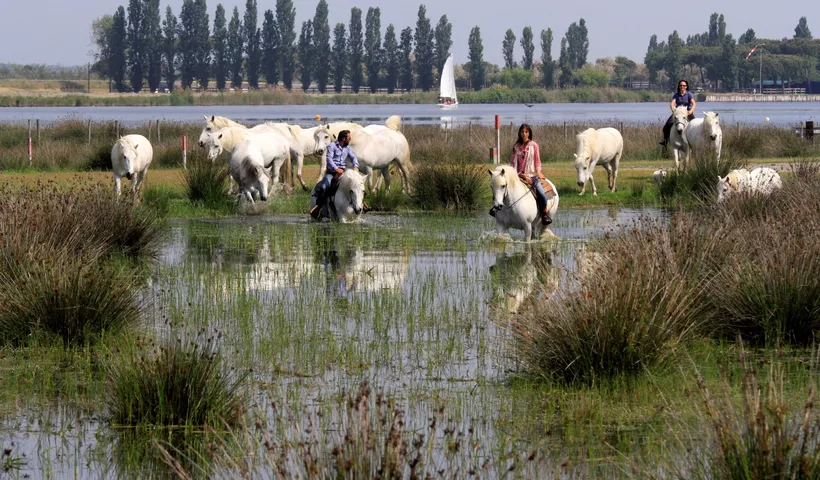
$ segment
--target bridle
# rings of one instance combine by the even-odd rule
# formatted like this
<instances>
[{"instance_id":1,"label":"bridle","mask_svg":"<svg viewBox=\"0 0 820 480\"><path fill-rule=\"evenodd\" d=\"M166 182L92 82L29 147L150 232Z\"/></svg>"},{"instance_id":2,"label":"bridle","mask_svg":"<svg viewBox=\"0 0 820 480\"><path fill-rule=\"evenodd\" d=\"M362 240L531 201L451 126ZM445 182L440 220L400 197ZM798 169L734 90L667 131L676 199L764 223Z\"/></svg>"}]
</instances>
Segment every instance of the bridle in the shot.
<instances>
[{"instance_id":1,"label":"bridle","mask_svg":"<svg viewBox=\"0 0 820 480\"><path fill-rule=\"evenodd\" d=\"M504 206L511 208L514 206L529 194L531 194L533 189L536 187L534 183L531 187L527 187L524 193L516 200L510 204ZM507 183L504 184L505 190L504 199L508 201L509 195L509 191L507 188Z\"/></svg>"}]
</instances>

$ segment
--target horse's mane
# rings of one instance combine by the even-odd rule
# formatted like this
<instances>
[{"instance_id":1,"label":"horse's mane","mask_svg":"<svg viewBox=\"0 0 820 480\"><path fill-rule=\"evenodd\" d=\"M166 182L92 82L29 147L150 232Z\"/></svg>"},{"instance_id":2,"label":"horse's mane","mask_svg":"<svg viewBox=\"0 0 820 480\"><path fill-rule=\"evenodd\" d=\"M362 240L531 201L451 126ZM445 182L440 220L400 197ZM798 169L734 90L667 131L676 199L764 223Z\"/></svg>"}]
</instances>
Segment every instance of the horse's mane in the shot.
<instances>
[{"instance_id":1,"label":"horse's mane","mask_svg":"<svg viewBox=\"0 0 820 480\"><path fill-rule=\"evenodd\" d=\"M688 117L688 108L685 106L677 106L675 109L675 115L679 114L684 115L687 119Z\"/></svg>"},{"instance_id":2,"label":"horse's mane","mask_svg":"<svg viewBox=\"0 0 820 480\"><path fill-rule=\"evenodd\" d=\"M580 159L584 158L591 159L592 151L595 146L595 142L597 135L597 131L593 128L589 128L579 133L576 137L578 144L578 152L586 154L578 157L575 161L581 161Z\"/></svg>"},{"instance_id":3,"label":"horse's mane","mask_svg":"<svg viewBox=\"0 0 820 480\"><path fill-rule=\"evenodd\" d=\"M508 186L511 185L522 184L514 168L510 166L505 166L503 165L496 168L492 177L492 182L497 182L497 179L503 177L506 181Z\"/></svg>"},{"instance_id":4,"label":"horse's mane","mask_svg":"<svg viewBox=\"0 0 820 480\"><path fill-rule=\"evenodd\" d=\"M725 178L725 180L730 186L733 190L738 190L742 175L743 177L747 176L749 172L744 169L737 169L729 172Z\"/></svg>"},{"instance_id":5,"label":"horse's mane","mask_svg":"<svg viewBox=\"0 0 820 480\"><path fill-rule=\"evenodd\" d=\"M128 148L132 149L136 148L134 143L131 139L124 136L123 136L118 139L116 143L120 144L122 149Z\"/></svg>"},{"instance_id":6,"label":"horse's mane","mask_svg":"<svg viewBox=\"0 0 820 480\"><path fill-rule=\"evenodd\" d=\"M396 115L392 115L386 120L385 125L392 130L397 131L401 131L402 124L400 116Z\"/></svg>"},{"instance_id":7,"label":"horse's mane","mask_svg":"<svg viewBox=\"0 0 820 480\"><path fill-rule=\"evenodd\" d=\"M239 123L229 119L227 117L217 116L212 116L212 120L210 121L216 129L220 129L229 127L248 128L243 125Z\"/></svg>"},{"instance_id":8,"label":"horse's mane","mask_svg":"<svg viewBox=\"0 0 820 480\"><path fill-rule=\"evenodd\" d=\"M353 170L348 170L339 178L339 189L345 192L349 190L354 186L363 185L364 176L358 173Z\"/></svg>"}]
</instances>

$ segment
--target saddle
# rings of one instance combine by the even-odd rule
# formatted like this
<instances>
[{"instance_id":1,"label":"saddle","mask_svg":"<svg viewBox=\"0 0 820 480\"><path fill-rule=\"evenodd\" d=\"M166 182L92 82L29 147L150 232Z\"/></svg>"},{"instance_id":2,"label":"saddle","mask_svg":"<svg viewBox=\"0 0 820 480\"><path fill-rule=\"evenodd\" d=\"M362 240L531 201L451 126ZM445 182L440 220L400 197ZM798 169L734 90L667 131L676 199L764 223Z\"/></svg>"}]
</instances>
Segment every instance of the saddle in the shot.
<instances>
[{"instance_id":1,"label":"saddle","mask_svg":"<svg viewBox=\"0 0 820 480\"><path fill-rule=\"evenodd\" d=\"M547 200L553 198L556 194L556 193L552 185L543 177L539 177L539 180L545 192ZM531 177L524 174L519 174L519 179L529 188L531 193L536 200L538 200L537 196L536 191L533 187L533 183Z\"/></svg>"}]
</instances>

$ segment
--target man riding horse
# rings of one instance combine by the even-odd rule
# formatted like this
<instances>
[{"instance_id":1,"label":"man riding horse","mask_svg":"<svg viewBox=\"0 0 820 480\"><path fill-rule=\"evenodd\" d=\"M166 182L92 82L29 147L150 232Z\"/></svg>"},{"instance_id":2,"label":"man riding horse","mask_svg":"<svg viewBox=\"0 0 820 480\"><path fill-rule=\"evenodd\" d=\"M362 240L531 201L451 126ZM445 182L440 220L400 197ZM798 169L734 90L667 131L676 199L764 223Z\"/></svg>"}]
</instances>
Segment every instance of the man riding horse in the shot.
<instances>
[{"instance_id":1,"label":"man riding horse","mask_svg":"<svg viewBox=\"0 0 820 480\"><path fill-rule=\"evenodd\" d=\"M339 132L338 139L329 145L326 152L326 174L320 183L316 185L313 195L316 197L315 206L311 209L310 214L313 218L317 220L321 218L323 208L328 198L333 198L335 192L338 187L338 180L344 172L346 168L346 161L349 157L355 171L359 172L359 165L358 160L355 154L349 146L351 136L349 130L343 130ZM369 211L368 205L364 205L364 212Z\"/></svg>"}]
</instances>

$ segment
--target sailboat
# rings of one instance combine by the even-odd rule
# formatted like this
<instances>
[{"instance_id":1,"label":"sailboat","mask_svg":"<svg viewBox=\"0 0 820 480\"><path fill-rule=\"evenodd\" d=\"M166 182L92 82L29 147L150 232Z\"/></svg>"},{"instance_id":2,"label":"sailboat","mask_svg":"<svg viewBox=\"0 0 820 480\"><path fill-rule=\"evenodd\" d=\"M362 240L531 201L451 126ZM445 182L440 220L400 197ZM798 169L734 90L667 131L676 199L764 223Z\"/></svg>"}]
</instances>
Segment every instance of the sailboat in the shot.
<instances>
[{"instance_id":1,"label":"sailboat","mask_svg":"<svg viewBox=\"0 0 820 480\"><path fill-rule=\"evenodd\" d=\"M450 110L458 108L458 103L455 84L454 69L454 58L452 52L444 64L441 74L440 94L438 101L438 108Z\"/></svg>"}]
</instances>

